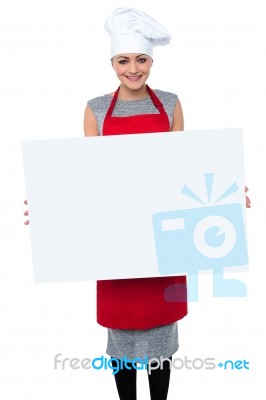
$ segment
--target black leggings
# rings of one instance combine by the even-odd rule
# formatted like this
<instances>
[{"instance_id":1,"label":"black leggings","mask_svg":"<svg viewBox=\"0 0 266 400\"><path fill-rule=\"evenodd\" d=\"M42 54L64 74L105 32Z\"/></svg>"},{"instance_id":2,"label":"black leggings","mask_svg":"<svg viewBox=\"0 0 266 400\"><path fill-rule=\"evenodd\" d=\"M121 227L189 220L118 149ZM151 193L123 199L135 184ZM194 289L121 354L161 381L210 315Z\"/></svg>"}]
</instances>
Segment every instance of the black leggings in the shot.
<instances>
[{"instance_id":1,"label":"black leggings","mask_svg":"<svg viewBox=\"0 0 266 400\"><path fill-rule=\"evenodd\" d=\"M170 378L170 374L171 370L169 361L164 361L161 369L161 364L157 369L151 370L150 374L148 374L150 392L151 400L166 400L168 392ZM136 386L137 374L137 370L133 368L131 363L127 363L128 366L132 367L130 370L125 368L121 369L114 375L119 396L120 400L137 400L137 390ZM112 360L112 366L116 367L117 364L115 360ZM151 364L151 366L157 366L156 362L155 364ZM169 360L172 360L172 357L169 357Z\"/></svg>"}]
</instances>

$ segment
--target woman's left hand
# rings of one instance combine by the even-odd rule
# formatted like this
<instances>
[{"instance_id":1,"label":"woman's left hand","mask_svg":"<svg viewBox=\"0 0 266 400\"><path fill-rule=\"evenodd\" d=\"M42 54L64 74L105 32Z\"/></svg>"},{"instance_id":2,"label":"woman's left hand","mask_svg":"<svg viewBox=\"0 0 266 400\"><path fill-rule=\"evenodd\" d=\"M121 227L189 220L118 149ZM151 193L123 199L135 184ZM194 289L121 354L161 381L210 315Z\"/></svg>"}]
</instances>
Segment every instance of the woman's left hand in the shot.
<instances>
[{"instance_id":1,"label":"woman's left hand","mask_svg":"<svg viewBox=\"0 0 266 400\"><path fill-rule=\"evenodd\" d=\"M246 208L251 208L251 202L248 196L246 195ZM246 193L247 193L249 189L248 188L246 185L244 190L245 192Z\"/></svg>"}]
</instances>

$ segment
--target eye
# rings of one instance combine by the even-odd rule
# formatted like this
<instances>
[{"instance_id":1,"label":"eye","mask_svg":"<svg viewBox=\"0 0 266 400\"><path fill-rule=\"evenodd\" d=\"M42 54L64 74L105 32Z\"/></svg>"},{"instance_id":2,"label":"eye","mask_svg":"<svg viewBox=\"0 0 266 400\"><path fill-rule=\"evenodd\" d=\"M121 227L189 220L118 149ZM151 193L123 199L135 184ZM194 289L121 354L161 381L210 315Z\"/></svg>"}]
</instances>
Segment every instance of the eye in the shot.
<instances>
[{"instance_id":1,"label":"eye","mask_svg":"<svg viewBox=\"0 0 266 400\"><path fill-rule=\"evenodd\" d=\"M127 60L122 60L118 61L119 64L124 65L127 63Z\"/></svg>"},{"instance_id":2,"label":"eye","mask_svg":"<svg viewBox=\"0 0 266 400\"><path fill-rule=\"evenodd\" d=\"M145 58L139 58L138 61L140 63L144 63L148 60Z\"/></svg>"}]
</instances>

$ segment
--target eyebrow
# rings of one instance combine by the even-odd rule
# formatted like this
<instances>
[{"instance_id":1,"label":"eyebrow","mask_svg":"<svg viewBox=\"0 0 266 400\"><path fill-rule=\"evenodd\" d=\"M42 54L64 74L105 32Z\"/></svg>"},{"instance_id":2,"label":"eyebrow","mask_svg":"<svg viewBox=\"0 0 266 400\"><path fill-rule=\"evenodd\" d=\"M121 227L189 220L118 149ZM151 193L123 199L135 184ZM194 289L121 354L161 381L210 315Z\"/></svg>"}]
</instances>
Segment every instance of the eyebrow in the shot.
<instances>
[{"instance_id":1,"label":"eyebrow","mask_svg":"<svg viewBox=\"0 0 266 400\"><path fill-rule=\"evenodd\" d=\"M120 58L129 59L129 57L123 56L119 56L116 58ZM145 54L141 54L135 57L136 58L137 58L141 56L145 56Z\"/></svg>"}]
</instances>

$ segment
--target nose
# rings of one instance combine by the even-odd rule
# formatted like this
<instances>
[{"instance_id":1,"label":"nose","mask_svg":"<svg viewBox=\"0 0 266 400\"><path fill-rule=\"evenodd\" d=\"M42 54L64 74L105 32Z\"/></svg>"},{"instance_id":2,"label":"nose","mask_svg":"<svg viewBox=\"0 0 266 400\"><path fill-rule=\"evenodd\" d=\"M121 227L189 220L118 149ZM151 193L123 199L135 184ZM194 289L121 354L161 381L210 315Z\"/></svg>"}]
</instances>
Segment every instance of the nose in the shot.
<instances>
[{"instance_id":1,"label":"nose","mask_svg":"<svg viewBox=\"0 0 266 400\"><path fill-rule=\"evenodd\" d=\"M136 62L131 62L129 67L129 71L128 72L132 75L136 75L138 72L138 66Z\"/></svg>"}]
</instances>

